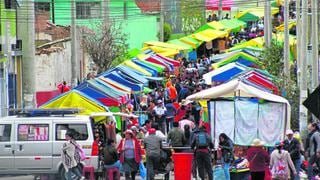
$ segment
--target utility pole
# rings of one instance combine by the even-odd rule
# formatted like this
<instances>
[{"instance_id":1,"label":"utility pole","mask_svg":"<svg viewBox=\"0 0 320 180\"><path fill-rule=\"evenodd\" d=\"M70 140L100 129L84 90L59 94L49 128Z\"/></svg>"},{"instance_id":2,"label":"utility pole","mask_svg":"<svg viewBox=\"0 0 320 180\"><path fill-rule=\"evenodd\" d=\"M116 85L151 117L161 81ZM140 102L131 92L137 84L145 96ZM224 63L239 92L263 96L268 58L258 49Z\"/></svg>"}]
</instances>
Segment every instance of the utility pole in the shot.
<instances>
[{"instance_id":1,"label":"utility pole","mask_svg":"<svg viewBox=\"0 0 320 180\"><path fill-rule=\"evenodd\" d=\"M8 69L9 69L8 65L11 61L11 53L10 28L10 22L9 20L5 20L6 24L5 22L6 29L5 27L5 37L4 50L4 54L7 56L7 60L1 64L3 64L3 80L4 78L3 85L3 89L0 90L3 91L3 95L1 101L3 102L1 103L0 104L2 105L0 108L1 108L0 113L0 117L7 116L8 114L8 109L9 105L8 100Z\"/></svg>"},{"instance_id":2,"label":"utility pole","mask_svg":"<svg viewBox=\"0 0 320 180\"><path fill-rule=\"evenodd\" d=\"M271 43L272 34L271 30L272 32L272 24L270 19L271 15L271 5L269 0L266 0L264 6L264 35L265 47L270 47Z\"/></svg>"},{"instance_id":3,"label":"utility pole","mask_svg":"<svg viewBox=\"0 0 320 180\"><path fill-rule=\"evenodd\" d=\"M301 63L302 59L301 54L301 22L301 2L300 0L296 0L296 18L297 22L296 22L297 46L297 50L296 48L297 54L297 80L299 85L300 85L301 77Z\"/></svg>"},{"instance_id":4,"label":"utility pole","mask_svg":"<svg viewBox=\"0 0 320 180\"><path fill-rule=\"evenodd\" d=\"M285 0L284 9L284 74L286 79L284 80L287 86L290 81L290 54L289 37L289 0Z\"/></svg>"},{"instance_id":5,"label":"utility pole","mask_svg":"<svg viewBox=\"0 0 320 180\"><path fill-rule=\"evenodd\" d=\"M164 15L165 16L164 12L165 8L165 0L160 0L160 4L161 2L160 7L160 41L163 42L164 40L164 17L165 19Z\"/></svg>"},{"instance_id":6,"label":"utility pole","mask_svg":"<svg viewBox=\"0 0 320 180\"><path fill-rule=\"evenodd\" d=\"M127 19L127 0L123 0L124 2L123 10L124 12L124 19Z\"/></svg>"},{"instance_id":7,"label":"utility pole","mask_svg":"<svg viewBox=\"0 0 320 180\"><path fill-rule=\"evenodd\" d=\"M222 20L222 0L219 0L218 11L218 16L219 20Z\"/></svg>"},{"instance_id":8,"label":"utility pole","mask_svg":"<svg viewBox=\"0 0 320 180\"><path fill-rule=\"evenodd\" d=\"M307 133L307 110L302 103L304 102L307 96L307 45L307 36L308 30L307 13L308 9L307 4L308 3L306 0L302 0L302 9L301 7L302 15L302 26L300 30L301 30L301 46L298 48L301 49L301 63L300 61L301 67L301 71L300 92L300 99L299 118L300 122L299 123L300 127L300 131L302 135L302 137L306 137Z\"/></svg>"},{"instance_id":9,"label":"utility pole","mask_svg":"<svg viewBox=\"0 0 320 180\"><path fill-rule=\"evenodd\" d=\"M312 90L313 90L318 86L319 82L319 63L318 65L319 59L319 50L318 43L319 45L318 36L318 4L318 0L312 0L312 7L311 5L312 13Z\"/></svg>"},{"instance_id":10,"label":"utility pole","mask_svg":"<svg viewBox=\"0 0 320 180\"><path fill-rule=\"evenodd\" d=\"M78 78L77 67L78 67L76 50L77 44L76 24L75 21L76 15L75 4L75 0L71 0L71 84L72 88L76 87L77 85Z\"/></svg>"},{"instance_id":11,"label":"utility pole","mask_svg":"<svg viewBox=\"0 0 320 180\"><path fill-rule=\"evenodd\" d=\"M18 33L19 37L22 41L22 84L23 108L35 108L35 79L36 75L35 66L35 24L34 26L35 19L34 6L34 2L30 0L22 0L20 8L18 8L18 19L17 17L18 25Z\"/></svg>"}]
</instances>

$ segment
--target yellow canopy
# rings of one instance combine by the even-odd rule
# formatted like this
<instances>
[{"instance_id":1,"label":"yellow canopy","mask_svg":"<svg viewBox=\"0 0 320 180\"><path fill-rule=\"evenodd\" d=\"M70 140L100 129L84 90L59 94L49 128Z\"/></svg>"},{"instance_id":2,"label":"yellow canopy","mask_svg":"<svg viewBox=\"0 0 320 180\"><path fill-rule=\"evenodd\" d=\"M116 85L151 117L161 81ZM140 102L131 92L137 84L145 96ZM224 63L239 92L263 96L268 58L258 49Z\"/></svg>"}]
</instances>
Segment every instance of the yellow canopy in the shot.
<instances>
[{"instance_id":1,"label":"yellow canopy","mask_svg":"<svg viewBox=\"0 0 320 180\"><path fill-rule=\"evenodd\" d=\"M106 107L101 104L97 101L76 90L72 90L72 91L67 92L58 97L53 99L40 107L40 108L44 109L61 108L78 108L83 110L78 114L85 115L89 115L93 112L105 112L107 111Z\"/></svg>"},{"instance_id":2,"label":"yellow canopy","mask_svg":"<svg viewBox=\"0 0 320 180\"><path fill-rule=\"evenodd\" d=\"M206 24L209 26L215 29L215 30L219 30L223 31L224 30L231 31L231 29L229 29L223 25L223 24L218 21L213 21L209 23Z\"/></svg>"},{"instance_id":3,"label":"yellow canopy","mask_svg":"<svg viewBox=\"0 0 320 180\"><path fill-rule=\"evenodd\" d=\"M203 31L190 35L194 38L202 41L209 42L215 39L227 37L228 36L228 32L224 31L212 30L213 29L208 29Z\"/></svg>"},{"instance_id":4,"label":"yellow canopy","mask_svg":"<svg viewBox=\"0 0 320 180\"><path fill-rule=\"evenodd\" d=\"M152 76L152 74L140 66L137 65L130 60L126 60L128 61L124 61L122 64L127 66L140 72L146 75L147 76Z\"/></svg>"},{"instance_id":5,"label":"yellow canopy","mask_svg":"<svg viewBox=\"0 0 320 180\"><path fill-rule=\"evenodd\" d=\"M144 42L144 47L155 46L163 48L165 48L177 50L188 50L188 48L183 46L172 44L162 42L156 41L146 41L148 42Z\"/></svg>"},{"instance_id":6,"label":"yellow canopy","mask_svg":"<svg viewBox=\"0 0 320 180\"><path fill-rule=\"evenodd\" d=\"M276 28L277 31L284 31L284 24L282 24L277 27ZM295 26L296 26L296 22L295 21L291 21L290 23L289 21L289 29L290 29Z\"/></svg>"}]
</instances>

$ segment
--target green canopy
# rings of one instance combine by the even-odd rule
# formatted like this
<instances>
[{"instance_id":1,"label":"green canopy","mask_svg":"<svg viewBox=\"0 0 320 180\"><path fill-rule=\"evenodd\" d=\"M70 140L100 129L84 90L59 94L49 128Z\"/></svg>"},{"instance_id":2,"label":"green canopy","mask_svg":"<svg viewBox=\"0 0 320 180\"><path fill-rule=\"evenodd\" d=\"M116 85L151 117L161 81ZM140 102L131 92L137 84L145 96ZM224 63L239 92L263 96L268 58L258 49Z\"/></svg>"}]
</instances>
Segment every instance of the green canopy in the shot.
<instances>
[{"instance_id":1,"label":"green canopy","mask_svg":"<svg viewBox=\"0 0 320 180\"><path fill-rule=\"evenodd\" d=\"M193 49L193 47L191 45L184 42L178 39L176 39L168 41L169 44L173 44L182 46L186 48L188 48L189 51L192 51Z\"/></svg>"},{"instance_id":2,"label":"green canopy","mask_svg":"<svg viewBox=\"0 0 320 180\"><path fill-rule=\"evenodd\" d=\"M236 19L224 19L220 21L219 22L228 28L230 28L232 32L239 32L241 29L242 28L247 26L246 22Z\"/></svg>"},{"instance_id":3,"label":"green canopy","mask_svg":"<svg viewBox=\"0 0 320 180\"><path fill-rule=\"evenodd\" d=\"M141 53L141 50L137 48L135 48L130 50L129 50L128 54L130 58L136 57L137 55Z\"/></svg>"},{"instance_id":4,"label":"green canopy","mask_svg":"<svg viewBox=\"0 0 320 180\"><path fill-rule=\"evenodd\" d=\"M200 27L200 28L195 31L195 33L203 31L207 29L215 29L207 24L204 25Z\"/></svg>"},{"instance_id":5,"label":"green canopy","mask_svg":"<svg viewBox=\"0 0 320 180\"><path fill-rule=\"evenodd\" d=\"M213 65L215 67L213 68L218 68L225 65L235 61L240 58L242 58L253 63L257 65L260 65L259 59L246 53L242 52L239 52L226 58L218 62Z\"/></svg>"},{"instance_id":6,"label":"green canopy","mask_svg":"<svg viewBox=\"0 0 320 180\"><path fill-rule=\"evenodd\" d=\"M147 87L144 87L143 91L146 95L147 94L153 91L153 90Z\"/></svg>"}]
</instances>

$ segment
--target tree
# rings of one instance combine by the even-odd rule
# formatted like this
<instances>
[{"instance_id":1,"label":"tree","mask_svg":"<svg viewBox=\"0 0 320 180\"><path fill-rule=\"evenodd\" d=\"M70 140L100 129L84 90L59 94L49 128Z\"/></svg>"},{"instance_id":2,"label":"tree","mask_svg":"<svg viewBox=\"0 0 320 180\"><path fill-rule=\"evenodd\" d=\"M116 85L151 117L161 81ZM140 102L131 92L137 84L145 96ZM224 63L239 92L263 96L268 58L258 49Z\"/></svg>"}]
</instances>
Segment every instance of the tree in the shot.
<instances>
[{"instance_id":1,"label":"tree","mask_svg":"<svg viewBox=\"0 0 320 180\"><path fill-rule=\"evenodd\" d=\"M181 0L181 10L182 26L182 30L185 34L189 34L194 32L196 30L202 25L206 22L205 13L205 5L203 0Z\"/></svg>"},{"instance_id":2,"label":"tree","mask_svg":"<svg viewBox=\"0 0 320 180\"><path fill-rule=\"evenodd\" d=\"M128 47L127 40L127 35L123 32L123 28L121 24L109 23L96 23L95 26L96 33L91 33L85 36L82 45L98 68L98 73L102 72L121 63L128 58L127 51Z\"/></svg>"},{"instance_id":3,"label":"tree","mask_svg":"<svg viewBox=\"0 0 320 180\"><path fill-rule=\"evenodd\" d=\"M163 26L164 30L164 42L168 41L169 40L172 33L172 29L170 25L171 24L165 23L164 24L164 28Z\"/></svg>"},{"instance_id":4,"label":"tree","mask_svg":"<svg viewBox=\"0 0 320 180\"><path fill-rule=\"evenodd\" d=\"M283 44L281 44L275 40L273 40L270 47L265 48L262 52L260 58L261 62L263 62L264 69L277 78L275 83L280 89L282 94L289 102L291 106L291 125L292 129L299 129L299 120L298 122L299 116L299 89L297 83L297 78L295 70L296 69L292 64L290 71L290 78L285 76L284 71L283 73L284 68L283 59Z\"/></svg>"}]
</instances>

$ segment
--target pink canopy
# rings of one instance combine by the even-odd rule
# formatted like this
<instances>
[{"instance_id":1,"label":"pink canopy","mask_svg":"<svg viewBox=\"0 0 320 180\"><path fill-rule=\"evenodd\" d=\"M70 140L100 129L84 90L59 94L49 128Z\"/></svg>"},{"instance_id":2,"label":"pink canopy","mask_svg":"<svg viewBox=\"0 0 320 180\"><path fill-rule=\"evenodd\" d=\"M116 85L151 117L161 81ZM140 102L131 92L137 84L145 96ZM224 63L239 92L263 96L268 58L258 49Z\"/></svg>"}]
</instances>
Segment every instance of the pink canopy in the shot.
<instances>
[{"instance_id":1,"label":"pink canopy","mask_svg":"<svg viewBox=\"0 0 320 180\"><path fill-rule=\"evenodd\" d=\"M207 10L218 10L219 8L219 0L206 0L206 6ZM230 11L233 4L233 0L222 0L222 9L226 11Z\"/></svg>"}]
</instances>

